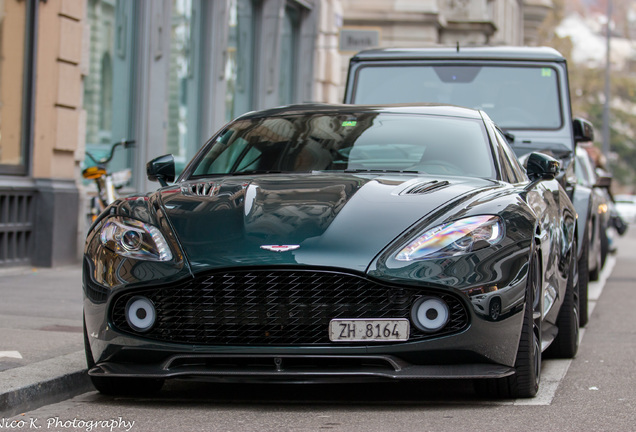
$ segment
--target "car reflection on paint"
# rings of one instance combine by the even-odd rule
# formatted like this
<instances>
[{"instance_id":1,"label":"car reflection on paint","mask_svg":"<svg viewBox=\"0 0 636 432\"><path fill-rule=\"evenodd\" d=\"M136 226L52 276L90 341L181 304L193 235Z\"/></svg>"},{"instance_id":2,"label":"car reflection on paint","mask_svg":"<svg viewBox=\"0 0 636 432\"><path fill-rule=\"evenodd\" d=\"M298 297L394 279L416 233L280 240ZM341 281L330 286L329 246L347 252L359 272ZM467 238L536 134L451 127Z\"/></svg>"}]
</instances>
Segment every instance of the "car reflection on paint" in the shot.
<instances>
[{"instance_id":1,"label":"car reflection on paint","mask_svg":"<svg viewBox=\"0 0 636 432\"><path fill-rule=\"evenodd\" d=\"M497 126L481 111L442 105L384 106L297 105L246 114L224 126L197 154L174 184L174 159L167 154L148 163L148 177L163 184L157 192L114 202L100 217L87 236L83 270L85 343L90 378L99 391L110 394L158 390L165 379L183 378L219 381L313 382L458 378L473 379L479 392L500 397L533 397L539 388L542 352L559 357L574 357L578 346L578 288L576 214L567 195L554 178L559 169L557 160L538 152L528 156L523 169Z\"/></svg>"}]
</instances>

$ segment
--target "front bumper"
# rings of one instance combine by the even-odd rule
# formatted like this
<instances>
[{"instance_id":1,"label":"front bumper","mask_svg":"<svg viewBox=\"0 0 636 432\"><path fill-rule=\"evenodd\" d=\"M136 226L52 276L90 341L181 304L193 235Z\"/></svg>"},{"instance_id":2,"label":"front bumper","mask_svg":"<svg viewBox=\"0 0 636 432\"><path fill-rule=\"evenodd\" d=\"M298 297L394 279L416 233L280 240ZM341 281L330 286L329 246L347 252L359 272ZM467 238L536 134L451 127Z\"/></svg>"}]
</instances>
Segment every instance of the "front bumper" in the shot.
<instances>
[{"instance_id":1,"label":"front bumper","mask_svg":"<svg viewBox=\"0 0 636 432\"><path fill-rule=\"evenodd\" d=\"M218 381L253 382L267 381L286 382L374 381L393 380L468 378L500 378L512 374L521 326L522 314L515 314L496 322L474 319L469 328L458 334L420 341L370 345L294 346L207 346L153 342L146 339L117 332L107 326L103 332L94 331L102 325L95 323L97 316L86 313L89 347L96 364L88 371L91 376L168 378L178 377Z\"/></svg>"},{"instance_id":2,"label":"front bumper","mask_svg":"<svg viewBox=\"0 0 636 432\"><path fill-rule=\"evenodd\" d=\"M90 376L169 378L176 377L231 381L280 381L309 382L462 378L500 378L512 374L522 325L523 305L514 300L507 302L516 305L512 310L494 319L479 310L481 302L463 292L449 288L422 288L372 280L360 275L330 271L317 278L313 272L309 278L327 281L321 285L294 284L293 289L285 291L279 278L274 284L269 274L255 279L266 281L267 290L260 282L245 290L251 293L244 299L236 299L245 283L217 282L209 277L159 286L128 287L97 293L86 278L84 310L89 351L94 361L89 371ZM409 318L412 303L422 294L453 298L457 304L450 309L458 309L465 316L434 334L418 333L413 324L410 338L407 342L347 343L329 341L327 326L331 318ZM127 325L123 312L128 299L143 294L157 305L157 325L147 332L136 332ZM498 291L524 298L525 278L517 278L514 284ZM275 337L274 327L292 329L294 338L263 339L263 334L271 332L271 338ZM294 275L286 274L285 279L298 281L298 270L294 269ZM225 273L224 280L237 280L237 274ZM259 272L250 270L249 279ZM313 329L305 334L297 329ZM232 333L228 328L241 329Z\"/></svg>"},{"instance_id":3,"label":"front bumper","mask_svg":"<svg viewBox=\"0 0 636 432\"><path fill-rule=\"evenodd\" d=\"M193 378L216 381L249 382L329 382L381 380L450 379L463 378L501 378L514 374L514 368L492 364L420 365L411 364L397 357L388 355L350 356L318 355L312 356L296 355L274 356L250 355L207 355L181 354L171 356L161 363L143 364L128 364L105 362L89 370L91 376L166 378Z\"/></svg>"}]
</instances>

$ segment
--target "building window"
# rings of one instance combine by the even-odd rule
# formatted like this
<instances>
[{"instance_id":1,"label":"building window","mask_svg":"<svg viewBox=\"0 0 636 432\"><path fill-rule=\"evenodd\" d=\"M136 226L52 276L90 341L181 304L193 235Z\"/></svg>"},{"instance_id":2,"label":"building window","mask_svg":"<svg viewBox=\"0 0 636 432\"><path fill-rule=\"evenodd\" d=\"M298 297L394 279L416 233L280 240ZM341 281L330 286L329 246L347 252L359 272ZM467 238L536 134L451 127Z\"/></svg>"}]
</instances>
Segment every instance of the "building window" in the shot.
<instances>
[{"instance_id":1,"label":"building window","mask_svg":"<svg viewBox=\"0 0 636 432\"><path fill-rule=\"evenodd\" d=\"M282 26L279 80L278 92L279 100L279 105L286 105L295 102L296 97L295 92L297 73L296 69L297 61L297 55L300 31L300 12L297 7L286 6Z\"/></svg>"},{"instance_id":2,"label":"building window","mask_svg":"<svg viewBox=\"0 0 636 432\"><path fill-rule=\"evenodd\" d=\"M168 117L167 148L168 152L174 155L178 171L181 171L188 157L188 138L194 132L188 123L188 118L197 114L191 112L189 101L196 96L188 93L189 83L194 77L194 58L192 34L192 0L173 0L172 5L169 68L168 99Z\"/></svg>"},{"instance_id":3,"label":"building window","mask_svg":"<svg viewBox=\"0 0 636 432\"><path fill-rule=\"evenodd\" d=\"M100 121L99 126L99 130L104 132L112 130L112 115L113 75L111 58L110 53L106 52L102 57L101 72L101 90L100 98L102 106L99 112ZM109 132L107 136L111 136Z\"/></svg>"},{"instance_id":4,"label":"building window","mask_svg":"<svg viewBox=\"0 0 636 432\"><path fill-rule=\"evenodd\" d=\"M0 174L27 174L26 160L27 148L27 143L24 138L25 102L25 65L27 14L27 2L16 0L0 0Z\"/></svg>"},{"instance_id":5,"label":"building window","mask_svg":"<svg viewBox=\"0 0 636 432\"><path fill-rule=\"evenodd\" d=\"M252 109L253 99L253 76L255 15L253 0L231 0L229 14L229 29L228 52L225 68L227 86L225 103L226 107L226 120L228 121Z\"/></svg>"},{"instance_id":6,"label":"building window","mask_svg":"<svg viewBox=\"0 0 636 432\"><path fill-rule=\"evenodd\" d=\"M134 52L133 39L133 27L134 4L125 0L88 0L87 5L87 16L90 29L89 71L84 80L84 108L86 112L86 151L96 159L100 159L109 154L112 143L124 139L134 139L132 119L133 93ZM118 149L114 159L109 166L109 170L116 171L132 167L133 150ZM84 162L85 166L95 165L95 161L88 156Z\"/></svg>"}]
</instances>

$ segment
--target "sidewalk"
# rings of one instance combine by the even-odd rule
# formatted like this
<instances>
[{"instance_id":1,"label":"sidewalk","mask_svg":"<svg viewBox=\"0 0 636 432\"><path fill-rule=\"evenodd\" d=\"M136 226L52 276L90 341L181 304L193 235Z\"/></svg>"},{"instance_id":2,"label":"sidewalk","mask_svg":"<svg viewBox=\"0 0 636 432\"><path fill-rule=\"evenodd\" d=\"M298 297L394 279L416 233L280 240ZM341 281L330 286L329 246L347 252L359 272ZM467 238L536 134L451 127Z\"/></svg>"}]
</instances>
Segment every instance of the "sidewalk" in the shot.
<instances>
[{"instance_id":1,"label":"sidewalk","mask_svg":"<svg viewBox=\"0 0 636 432\"><path fill-rule=\"evenodd\" d=\"M0 269L0 418L4 418L89 391L93 389L87 376L83 345L81 267L77 266L50 269L28 268Z\"/></svg>"}]
</instances>

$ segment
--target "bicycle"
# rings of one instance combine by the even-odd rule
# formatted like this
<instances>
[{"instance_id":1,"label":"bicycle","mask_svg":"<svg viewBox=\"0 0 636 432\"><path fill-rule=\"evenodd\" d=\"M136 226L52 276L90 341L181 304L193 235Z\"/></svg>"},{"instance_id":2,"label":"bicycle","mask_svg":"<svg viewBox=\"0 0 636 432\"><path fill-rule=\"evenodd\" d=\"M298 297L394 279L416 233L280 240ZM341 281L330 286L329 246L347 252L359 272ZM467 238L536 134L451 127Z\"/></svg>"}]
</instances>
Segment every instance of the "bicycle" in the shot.
<instances>
[{"instance_id":1,"label":"bicycle","mask_svg":"<svg viewBox=\"0 0 636 432\"><path fill-rule=\"evenodd\" d=\"M116 149L120 146L127 148L134 147L135 140L122 140L112 144L109 155L103 159L98 159L87 151L85 153L96 165L85 168L82 172L83 179L94 180L97 187L97 195L91 197L90 206L88 214L88 221L91 225L105 208L117 199L119 194L116 192L128 183L132 175L131 169L126 169L115 172L109 172L107 166L112 159Z\"/></svg>"}]
</instances>

